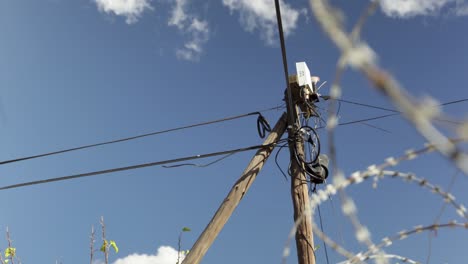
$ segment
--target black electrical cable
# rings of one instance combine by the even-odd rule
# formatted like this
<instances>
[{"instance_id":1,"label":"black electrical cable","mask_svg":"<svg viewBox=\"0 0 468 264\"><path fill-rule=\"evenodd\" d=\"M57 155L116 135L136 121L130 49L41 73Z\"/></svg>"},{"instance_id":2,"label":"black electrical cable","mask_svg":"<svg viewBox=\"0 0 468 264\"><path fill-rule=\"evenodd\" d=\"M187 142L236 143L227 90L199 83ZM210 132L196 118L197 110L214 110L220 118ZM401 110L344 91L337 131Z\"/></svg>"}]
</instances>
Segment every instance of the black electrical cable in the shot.
<instances>
[{"instance_id":1,"label":"black electrical cable","mask_svg":"<svg viewBox=\"0 0 468 264\"><path fill-rule=\"evenodd\" d=\"M312 147L316 149L316 155L309 161L297 155L297 146L295 143L294 146L296 155L295 156L298 163L298 164L302 164L303 163L308 165L309 164L315 164L317 161L318 157L320 154L320 142L319 137L317 133L314 129L309 126L302 126L295 134L296 139L303 136L299 133L307 134L308 135L307 140L304 141L304 143L308 143L313 146ZM316 139L316 142L313 140Z\"/></svg>"},{"instance_id":2,"label":"black electrical cable","mask_svg":"<svg viewBox=\"0 0 468 264\"><path fill-rule=\"evenodd\" d=\"M173 168L187 166L192 166L200 168L204 168L210 166L223 160L237 153L235 151L234 153L230 153L215 160L206 164L202 164L188 163L178 164L170 166L166 166L164 165L161 167L166 168Z\"/></svg>"},{"instance_id":3,"label":"black electrical cable","mask_svg":"<svg viewBox=\"0 0 468 264\"><path fill-rule=\"evenodd\" d=\"M338 109L336 113L336 116L339 117L339 115L341 108L341 103L339 100L338 105Z\"/></svg>"},{"instance_id":4,"label":"black electrical cable","mask_svg":"<svg viewBox=\"0 0 468 264\"><path fill-rule=\"evenodd\" d=\"M396 113L400 113L401 112L393 109L391 109L377 106L361 103L352 101L341 99L336 99L340 102L356 105L362 106L366 107L371 108L382 110Z\"/></svg>"},{"instance_id":5,"label":"black electrical cable","mask_svg":"<svg viewBox=\"0 0 468 264\"><path fill-rule=\"evenodd\" d=\"M341 104L341 102L362 106L377 109L391 112L401 114L402 112L397 110L391 109L386 108L357 102L349 101L350 100L337 99ZM462 100L458 100L445 103L439 104L439 106L444 106L462 102L468 101L468 99L460 99ZM450 121L452 120L440 119L438 118L434 120L440 121L447 122L454 124L461 124L460 122ZM390 131L364 123L364 125L366 125L385 132L390 133L392 133Z\"/></svg>"},{"instance_id":6,"label":"black electrical cable","mask_svg":"<svg viewBox=\"0 0 468 264\"><path fill-rule=\"evenodd\" d=\"M197 155L186 157L173 159L141 164L97 171L66 176L59 177L27 182L0 187L0 191L3 190L18 188L28 186L48 183L53 182L69 180L86 177L95 176L103 174L107 174L117 172L137 169L142 168L155 166L192 160L235 153L248 151L257 149L266 148L270 148L282 142L281 140L274 143L269 144L265 145L258 145L230 150Z\"/></svg>"},{"instance_id":7,"label":"black electrical cable","mask_svg":"<svg viewBox=\"0 0 468 264\"><path fill-rule=\"evenodd\" d=\"M129 137L87 145L51 152L35 155L19 158L4 161L0 161L0 165L34 159L49 156L70 152L79 150L101 146L111 144L127 141L133 140L146 137L177 131L206 125L228 121L254 115L261 115L260 112L269 111L282 108L283 107L275 107L271 108L258 111L249 113L210 121L169 129Z\"/></svg>"},{"instance_id":8,"label":"black electrical cable","mask_svg":"<svg viewBox=\"0 0 468 264\"><path fill-rule=\"evenodd\" d=\"M323 222L321 214L320 205L317 206L319 216L321 232L324 233ZM325 242L326 241L323 241L325 254L326 258L327 264L329 264L329 260L327 246ZM314 191L315 193L315 190Z\"/></svg>"},{"instance_id":9,"label":"black electrical cable","mask_svg":"<svg viewBox=\"0 0 468 264\"><path fill-rule=\"evenodd\" d=\"M275 155L275 163L278 168L286 180L288 179L287 175L286 174L281 167L278 161L278 157L282 149L286 147L288 145L286 142L286 144L279 146L276 154Z\"/></svg>"},{"instance_id":10,"label":"black electrical cable","mask_svg":"<svg viewBox=\"0 0 468 264\"><path fill-rule=\"evenodd\" d=\"M367 123L362 123L362 124L375 129L384 132L391 134L392 134L392 132L383 128Z\"/></svg>"},{"instance_id":11,"label":"black electrical cable","mask_svg":"<svg viewBox=\"0 0 468 264\"><path fill-rule=\"evenodd\" d=\"M265 138L266 134L266 132L271 132L271 128L269 123L268 122L261 113L258 112L257 123L257 130L259 135L261 139Z\"/></svg>"},{"instance_id":12,"label":"black electrical cable","mask_svg":"<svg viewBox=\"0 0 468 264\"><path fill-rule=\"evenodd\" d=\"M388 117L393 116L399 115L401 113L392 113L394 114L390 114L378 116L369 118L363 119L341 123L337 124L340 126L348 125L358 123L380 119Z\"/></svg>"},{"instance_id":13,"label":"black electrical cable","mask_svg":"<svg viewBox=\"0 0 468 264\"><path fill-rule=\"evenodd\" d=\"M462 99L449 102L440 104L440 106L444 106L458 103L468 101L468 97L467 99Z\"/></svg>"},{"instance_id":14,"label":"black electrical cable","mask_svg":"<svg viewBox=\"0 0 468 264\"><path fill-rule=\"evenodd\" d=\"M353 101L341 99L334 99L340 102L342 102L357 105L366 107L371 108L387 111L400 114L403 112L393 109L391 109L378 106L372 105L367 104ZM468 98L464 99L461 99L444 103L437 105L440 106L445 106L458 103L464 102L468 101ZM324 100L328 100L332 98L329 96L321 96Z\"/></svg>"}]
</instances>

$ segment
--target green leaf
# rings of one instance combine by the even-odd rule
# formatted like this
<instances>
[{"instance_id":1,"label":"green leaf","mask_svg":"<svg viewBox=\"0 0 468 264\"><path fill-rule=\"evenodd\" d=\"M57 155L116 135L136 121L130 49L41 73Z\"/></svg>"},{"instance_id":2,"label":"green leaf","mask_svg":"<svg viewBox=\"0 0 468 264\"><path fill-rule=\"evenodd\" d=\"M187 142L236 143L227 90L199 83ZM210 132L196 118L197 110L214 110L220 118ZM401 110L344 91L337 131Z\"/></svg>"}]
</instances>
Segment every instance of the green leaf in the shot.
<instances>
[{"instance_id":1,"label":"green leaf","mask_svg":"<svg viewBox=\"0 0 468 264\"><path fill-rule=\"evenodd\" d=\"M100 251L105 252L106 252L108 246L108 242L109 241L105 240L104 239L103 244L100 249Z\"/></svg>"},{"instance_id":2,"label":"green leaf","mask_svg":"<svg viewBox=\"0 0 468 264\"><path fill-rule=\"evenodd\" d=\"M114 248L115 252L118 253L119 249L117 246L115 241L111 240L110 241L110 246Z\"/></svg>"},{"instance_id":3,"label":"green leaf","mask_svg":"<svg viewBox=\"0 0 468 264\"><path fill-rule=\"evenodd\" d=\"M10 247L9 247L5 249L5 258L14 257L16 253L16 248Z\"/></svg>"},{"instance_id":4,"label":"green leaf","mask_svg":"<svg viewBox=\"0 0 468 264\"><path fill-rule=\"evenodd\" d=\"M184 232L188 232L192 230L191 229L187 227L183 227L182 231Z\"/></svg>"}]
</instances>

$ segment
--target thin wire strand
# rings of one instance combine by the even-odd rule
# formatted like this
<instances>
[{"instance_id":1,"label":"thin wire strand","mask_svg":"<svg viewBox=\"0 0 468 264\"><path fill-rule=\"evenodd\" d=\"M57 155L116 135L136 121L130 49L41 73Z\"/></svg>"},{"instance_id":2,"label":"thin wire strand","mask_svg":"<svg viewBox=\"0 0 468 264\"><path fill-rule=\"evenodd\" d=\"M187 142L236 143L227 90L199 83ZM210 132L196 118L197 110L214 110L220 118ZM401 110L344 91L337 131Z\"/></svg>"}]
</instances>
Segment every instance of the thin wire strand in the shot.
<instances>
[{"instance_id":1,"label":"thin wire strand","mask_svg":"<svg viewBox=\"0 0 468 264\"><path fill-rule=\"evenodd\" d=\"M27 186L36 185L54 182L61 181L69 180L86 177L95 176L103 174L107 174L117 172L137 169L167 164L181 162L185 161L205 158L210 157L223 155L247 151L264 148L270 148L283 141L280 141L273 143L265 145L258 145L230 150L197 155L187 157L172 159L141 164L97 171L85 173L59 177L27 182L0 187L0 191L10 189L18 188Z\"/></svg>"},{"instance_id":2,"label":"thin wire strand","mask_svg":"<svg viewBox=\"0 0 468 264\"><path fill-rule=\"evenodd\" d=\"M23 161L33 159L49 156L61 154L95 147L112 144L128 141L161 134L192 128L217 123L228 121L258 114L260 112L269 111L282 108L282 106L278 106L276 107L270 108L259 111L249 113L215 120L185 126L164 130L133 136L104 142L92 144L51 152L35 155L19 158L3 161L0 162L0 166L1 165Z\"/></svg>"},{"instance_id":3,"label":"thin wire strand","mask_svg":"<svg viewBox=\"0 0 468 264\"><path fill-rule=\"evenodd\" d=\"M430 262L431 257L432 253L432 239L433 237L431 232L429 232L428 235L428 252L426 260L426 264L429 264ZM457 177L460 172L458 169L457 169L455 173L452 176L447 188L447 192L450 193L455 183ZM447 206L447 204L448 203L444 202L437 215L433 222L435 223L433 224L438 224L438 223L444 212Z\"/></svg>"},{"instance_id":4,"label":"thin wire strand","mask_svg":"<svg viewBox=\"0 0 468 264\"><path fill-rule=\"evenodd\" d=\"M391 109L378 106L376 106L368 104L356 102L348 100L340 99L335 99L341 102L355 105L362 106L370 108L372 108L386 111L390 112L399 113L401 112L393 109Z\"/></svg>"},{"instance_id":5,"label":"thin wire strand","mask_svg":"<svg viewBox=\"0 0 468 264\"><path fill-rule=\"evenodd\" d=\"M384 132L391 134L392 132L383 128L367 123L363 122L361 124L375 129Z\"/></svg>"},{"instance_id":6,"label":"thin wire strand","mask_svg":"<svg viewBox=\"0 0 468 264\"><path fill-rule=\"evenodd\" d=\"M202 164L188 163L178 164L170 166L161 166L164 168L174 168L186 166L192 166L200 168L204 168L219 162L237 153L235 152L231 153L230 153L215 160L206 164Z\"/></svg>"},{"instance_id":7,"label":"thin wire strand","mask_svg":"<svg viewBox=\"0 0 468 264\"><path fill-rule=\"evenodd\" d=\"M286 144L279 146L279 147L276 154L275 155L275 163L278 168L286 180L287 182L288 178L288 177L281 167L278 161L278 157L282 149L286 147L287 146L289 145L287 144Z\"/></svg>"},{"instance_id":8,"label":"thin wire strand","mask_svg":"<svg viewBox=\"0 0 468 264\"><path fill-rule=\"evenodd\" d=\"M367 104L353 101L341 99L335 99L341 102L350 104L362 106L366 107L371 108L382 110L395 113L402 113L402 112L397 110L383 107ZM453 104L455 104L468 101L468 98L464 99L462 99L439 104L439 106L445 106Z\"/></svg>"},{"instance_id":9,"label":"thin wire strand","mask_svg":"<svg viewBox=\"0 0 468 264\"><path fill-rule=\"evenodd\" d=\"M320 227L323 234L324 232L325 234L323 226L323 222L321 214L320 205L317 206L320 223ZM327 263L328 264L330 263L329 260L327 246L325 242L323 240L325 254Z\"/></svg>"},{"instance_id":10,"label":"thin wire strand","mask_svg":"<svg viewBox=\"0 0 468 264\"><path fill-rule=\"evenodd\" d=\"M353 124L366 122L369 121L376 120L388 117L393 116L399 115L399 113L392 113L394 114L390 114L378 116L369 118L363 119L352 121L347 122L343 123L340 123L337 125L341 126Z\"/></svg>"},{"instance_id":11,"label":"thin wire strand","mask_svg":"<svg viewBox=\"0 0 468 264\"><path fill-rule=\"evenodd\" d=\"M389 109L377 106L370 105L357 102L355 102L347 100L337 99L337 101L347 103L373 108L388 111L393 112L393 114L389 114L363 119L337 124L340 126L348 125L358 123L363 123L363 122L375 120L398 115L402 113L401 111L393 110L394 109ZM457 100L444 103L443 103L438 106L445 106L459 103L468 101L468 99L459 99L461 100ZM451 121L449 120L439 120L442 121Z\"/></svg>"}]
</instances>

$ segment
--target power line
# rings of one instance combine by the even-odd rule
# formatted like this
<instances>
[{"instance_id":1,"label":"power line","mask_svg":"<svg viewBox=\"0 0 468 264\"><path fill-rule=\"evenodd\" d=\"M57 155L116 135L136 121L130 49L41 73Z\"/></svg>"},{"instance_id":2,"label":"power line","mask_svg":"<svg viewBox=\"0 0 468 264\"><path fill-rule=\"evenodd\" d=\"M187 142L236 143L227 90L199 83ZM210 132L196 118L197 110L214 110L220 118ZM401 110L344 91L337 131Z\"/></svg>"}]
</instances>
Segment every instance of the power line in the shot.
<instances>
[{"instance_id":1,"label":"power line","mask_svg":"<svg viewBox=\"0 0 468 264\"><path fill-rule=\"evenodd\" d=\"M162 165L167 164L187 161L192 160L224 155L248 151L257 149L274 147L275 145L284 141L285 140L280 140L271 144L263 145L258 145L230 150L223 151L197 155L179 158L160 161L129 166L109 169L85 173L69 175L60 177L50 178L42 180L32 181L0 187L0 191L9 189L13 189L27 186L36 185L60 181L70 180L80 178L88 177L117 172L138 169L142 168Z\"/></svg>"},{"instance_id":2,"label":"power line","mask_svg":"<svg viewBox=\"0 0 468 264\"><path fill-rule=\"evenodd\" d=\"M129 141L142 138L176 131L207 125L224 122L249 116L256 115L260 115L260 112L270 111L282 108L282 106L274 107L258 111L240 115L228 117L220 119L190 125L164 130L133 136L114 140L97 143L56 151L35 155L19 158L4 161L0 161L0 165L34 159L49 156L61 154L69 152L101 146L106 145Z\"/></svg>"},{"instance_id":3,"label":"power line","mask_svg":"<svg viewBox=\"0 0 468 264\"><path fill-rule=\"evenodd\" d=\"M317 205L318 212L320 223L321 232L324 233L323 223L320 207L320 205ZM326 259L327 264L331 263L329 261L329 259L327 247L327 245L324 240L323 242L324 248Z\"/></svg>"},{"instance_id":4,"label":"power line","mask_svg":"<svg viewBox=\"0 0 468 264\"><path fill-rule=\"evenodd\" d=\"M401 113L393 113L395 114L390 114L378 116L369 118L363 119L341 123L337 124L340 126L348 125L358 123L380 119L388 117L393 116L399 115Z\"/></svg>"},{"instance_id":5,"label":"power line","mask_svg":"<svg viewBox=\"0 0 468 264\"><path fill-rule=\"evenodd\" d=\"M210 166L223 160L237 153L235 152L233 152L225 155L215 160L205 164L186 163L179 164L168 166L163 165L162 167L165 168L174 168L186 166L191 166L200 168L204 168Z\"/></svg>"},{"instance_id":6,"label":"power line","mask_svg":"<svg viewBox=\"0 0 468 264\"><path fill-rule=\"evenodd\" d=\"M292 96L292 93L291 88L289 82L289 78L287 58L285 43L282 23L281 10L279 2L279 0L275 0L275 6L278 28L282 55L283 67L284 71L287 90L288 103L287 105L289 114L288 119L288 126L292 126L295 119L294 116Z\"/></svg>"},{"instance_id":7,"label":"power line","mask_svg":"<svg viewBox=\"0 0 468 264\"><path fill-rule=\"evenodd\" d=\"M401 112L393 109L386 108L378 106L371 105L357 102L341 99L336 99L340 102L356 105L362 106L366 107L371 108L382 110L396 113L400 113Z\"/></svg>"},{"instance_id":8,"label":"power line","mask_svg":"<svg viewBox=\"0 0 468 264\"><path fill-rule=\"evenodd\" d=\"M349 100L341 99L334 99L340 102L356 105L382 110L390 112L397 113L401 114L402 112L397 110L368 104L358 102ZM440 106L445 106L458 103L464 102L468 101L468 98L464 99L461 99L444 103L437 105ZM330 96L320 96L325 100L333 99Z\"/></svg>"},{"instance_id":9,"label":"power line","mask_svg":"<svg viewBox=\"0 0 468 264\"><path fill-rule=\"evenodd\" d=\"M392 116L400 115L403 112L397 110L389 109L377 106L369 105L351 101L339 99L338 101L346 103L350 103L367 107L393 112L392 114L388 114L379 116L372 117L358 120L351 121L343 123L339 123L338 125L341 126L359 123L363 123L363 122L381 119ZM468 101L468 97L467 99L462 99L448 102L437 105L439 106L445 106L449 105ZM330 97L328 96L321 96L326 100L330 99ZM450 120L445 120L441 119L441 121L448 121Z\"/></svg>"}]
</instances>

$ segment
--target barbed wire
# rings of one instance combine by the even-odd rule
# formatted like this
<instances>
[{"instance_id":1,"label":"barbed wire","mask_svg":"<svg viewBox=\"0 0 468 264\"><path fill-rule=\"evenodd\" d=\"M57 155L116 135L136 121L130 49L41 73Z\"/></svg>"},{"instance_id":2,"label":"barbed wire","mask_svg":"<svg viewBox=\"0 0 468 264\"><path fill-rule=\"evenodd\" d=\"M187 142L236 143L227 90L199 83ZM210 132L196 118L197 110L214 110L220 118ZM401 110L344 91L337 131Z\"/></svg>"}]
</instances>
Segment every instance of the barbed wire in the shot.
<instances>
[{"instance_id":1,"label":"barbed wire","mask_svg":"<svg viewBox=\"0 0 468 264\"><path fill-rule=\"evenodd\" d=\"M395 235L391 237L387 237L383 238L381 243L376 246L380 248L391 246L395 241L399 240L403 240L409 237L409 236L417 234L426 231L434 231L443 228L461 228L468 229L468 222L458 223L455 219L443 224L434 224L426 226L417 226L412 229L408 231L407 230L403 230L399 232ZM370 258L370 254L373 254L368 251L362 254L358 254L360 259L358 261L364 261ZM354 264L353 260L351 261L346 261L345 264Z\"/></svg>"},{"instance_id":2,"label":"barbed wire","mask_svg":"<svg viewBox=\"0 0 468 264\"><path fill-rule=\"evenodd\" d=\"M404 173L385 169L389 167L394 167L403 161L413 160L423 154L429 153L435 150L434 144L427 144L420 150L408 149L405 154L397 158L391 157L386 158L382 164L369 166L366 170L353 172L347 179L340 171L333 179L333 183L326 185L324 189L321 189L311 195L309 210L304 212L301 216L295 223L289 234L283 254L283 263L286 263L286 258L290 250L290 244L296 231L297 227L304 217L312 216L312 229L315 234L332 248L340 254L348 258L352 254L321 232L313 219L315 208L320 205L334 195L350 186L359 184L373 177L380 177L389 176L393 178L400 178L407 182L414 182L419 186L427 189L433 193L442 197L446 203L451 204L455 209L458 215L468 220L467 208L462 204L455 202L455 197L452 193L444 191L442 188L430 182L426 179L417 177L414 173ZM345 197L346 200L342 200L342 211L348 218L352 218L357 212L357 208L353 200L349 197ZM370 237L370 231L362 225L355 228L355 236L358 241L363 242L366 238ZM380 251L381 246L375 245L368 246L368 253L381 255L385 253ZM450 140L455 144L461 140Z\"/></svg>"},{"instance_id":3,"label":"barbed wire","mask_svg":"<svg viewBox=\"0 0 468 264\"><path fill-rule=\"evenodd\" d=\"M353 263L362 262L360 258L348 251L336 243L320 231L313 219L314 208L338 192L341 199L342 210L345 216L350 219L354 229L356 239L367 246L368 250L363 260L368 260L374 255L376 263L388 263L388 259L381 256L394 256L387 254L382 250L382 246L376 245L372 242L369 230L361 224L357 216L357 207L352 198L347 195L344 190L348 185L360 183L373 176L375 188L380 178L386 176L391 176L410 182L414 182L440 196L448 203L452 205L461 217L467 218L466 209L464 205L456 203L453 195L449 192L445 192L439 187L422 178L418 178L414 174L394 171L384 171L385 167L395 166L403 160L411 160L422 154L436 150L441 153L463 172L468 175L468 155L462 151L456 141L451 140L432 122L440 121L443 114L437 101L431 98L424 98L419 102L406 91L393 77L378 66L376 62L377 55L359 36L367 18L376 10L380 1L372 1L369 6L361 16L350 34L346 33L342 24L343 18L341 11L329 5L328 0L310 0L311 9L323 30L339 49L341 53L333 82L330 89L330 95L331 101L329 105L327 127L329 153L333 175L333 184L327 185L325 190L320 190L310 197L310 205L307 212L301 217L296 222L289 235L283 254L283 264L289 254L289 244L296 231L297 226L305 216L312 216L312 230L336 251L348 259L353 259ZM374 84L375 88L384 94L402 114L429 143L424 149L418 151L408 150L405 155L397 159L390 157L381 166L371 165L366 171L353 173L347 180L339 168L336 156L337 151L335 143L334 131L338 124L338 118L336 112L336 101L340 100L342 92L340 85L341 78L347 66L361 72ZM456 135L463 140L468 139L468 122L451 122ZM400 260L410 260L401 256ZM402 234L413 234L403 232Z\"/></svg>"},{"instance_id":4,"label":"barbed wire","mask_svg":"<svg viewBox=\"0 0 468 264\"><path fill-rule=\"evenodd\" d=\"M390 74L386 72L377 65L376 60L377 56L370 46L363 41L357 38L354 39L346 33L344 28L340 22L340 12L335 8L329 5L327 0L310 0L310 4L315 17L321 26L323 30L340 50L342 55L339 64L339 68L343 69L348 66L361 72L374 84L375 88L381 92L390 99L393 103L412 124L421 135L428 141L434 144L435 148L450 160L461 170L468 175L468 155L462 151L455 145L438 129L432 124L433 119L440 116L441 110L436 100L432 98L423 98L422 102L418 103ZM457 127L456 132L462 137L466 137L468 133L468 122L464 122ZM339 78L332 87L331 96L338 99L340 95L339 82ZM329 125L332 130L336 125L336 119L331 118Z\"/></svg>"},{"instance_id":5,"label":"barbed wire","mask_svg":"<svg viewBox=\"0 0 468 264\"><path fill-rule=\"evenodd\" d=\"M340 173L337 158L337 148L335 142L334 130L338 125L338 118L336 108L336 102L340 100L342 92L339 84L344 73L346 65L344 62L344 55L341 55L337 65L337 67L334 79L330 89L330 94L331 102L329 106L329 115L327 123L327 128L329 151L333 174L333 179L337 178ZM346 212L344 209L343 211L350 221L356 233L356 237L360 243L364 243L369 248L375 248L375 244L373 242L369 231L366 226L362 225L357 215L357 211L352 211ZM360 17L358 21L354 26L351 34L353 39L354 38L358 39L363 26L364 26L366 19L372 14L376 7L376 2L371 2L370 6ZM353 200L348 196L344 190L340 190L339 195L342 209L346 208L354 204ZM335 15L342 17L341 16L338 11L329 9ZM317 12L314 12L315 16L317 16ZM331 22L339 22L335 20ZM383 254L383 252L379 252L379 254ZM311 5L313 4L311 0Z\"/></svg>"},{"instance_id":6,"label":"barbed wire","mask_svg":"<svg viewBox=\"0 0 468 264\"><path fill-rule=\"evenodd\" d=\"M387 254L383 255L371 255L366 257L367 260L372 259L383 259L381 258L388 259L395 259L401 261L405 263L414 264L421 264L421 262L416 261L409 258L398 255L392 254ZM347 264L350 262L346 261L342 261L344 262L340 262L337 264ZM358 257L360 257L359 255Z\"/></svg>"}]
</instances>

